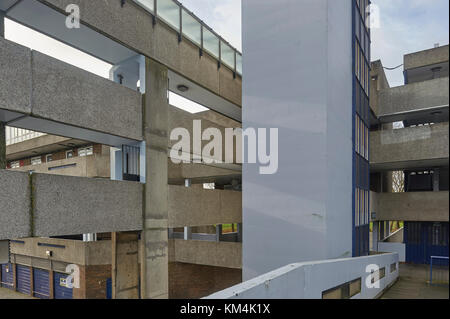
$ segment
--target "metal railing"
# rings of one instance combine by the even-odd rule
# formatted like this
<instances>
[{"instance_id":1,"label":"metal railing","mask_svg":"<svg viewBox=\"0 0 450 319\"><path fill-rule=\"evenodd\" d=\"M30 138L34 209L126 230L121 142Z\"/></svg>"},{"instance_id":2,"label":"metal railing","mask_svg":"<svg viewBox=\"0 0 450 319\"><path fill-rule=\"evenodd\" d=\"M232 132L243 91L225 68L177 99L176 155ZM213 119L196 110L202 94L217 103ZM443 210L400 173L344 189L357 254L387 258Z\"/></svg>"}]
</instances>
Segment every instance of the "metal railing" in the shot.
<instances>
[{"instance_id":1,"label":"metal railing","mask_svg":"<svg viewBox=\"0 0 450 319\"><path fill-rule=\"evenodd\" d=\"M199 48L200 56L204 51L218 60L218 67L223 64L230 68L236 74L242 75L242 54L216 33L200 19L196 16L179 2L175 0L132 0L138 5L147 11L152 15L154 24L158 18L177 32L180 43L183 37L187 38Z\"/></svg>"},{"instance_id":2,"label":"metal railing","mask_svg":"<svg viewBox=\"0 0 450 319\"><path fill-rule=\"evenodd\" d=\"M449 257L439 256L431 256L430 259L430 285L449 285Z\"/></svg>"},{"instance_id":3,"label":"metal railing","mask_svg":"<svg viewBox=\"0 0 450 319\"><path fill-rule=\"evenodd\" d=\"M7 146L19 143L36 138L42 136L47 134L18 128L10 127L6 127L6 144Z\"/></svg>"}]
</instances>

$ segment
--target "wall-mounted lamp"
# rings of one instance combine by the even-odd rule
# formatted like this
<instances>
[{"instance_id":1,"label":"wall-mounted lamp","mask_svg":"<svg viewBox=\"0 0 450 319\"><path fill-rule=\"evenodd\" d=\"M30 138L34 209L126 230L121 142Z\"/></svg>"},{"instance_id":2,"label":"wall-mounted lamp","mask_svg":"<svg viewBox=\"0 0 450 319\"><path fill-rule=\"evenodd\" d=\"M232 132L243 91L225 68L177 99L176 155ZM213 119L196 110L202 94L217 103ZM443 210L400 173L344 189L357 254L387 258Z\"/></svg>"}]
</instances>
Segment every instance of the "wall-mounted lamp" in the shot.
<instances>
[{"instance_id":1,"label":"wall-mounted lamp","mask_svg":"<svg viewBox=\"0 0 450 319\"><path fill-rule=\"evenodd\" d=\"M177 86L177 89L181 92L187 92L189 89L189 87L185 85L181 84Z\"/></svg>"}]
</instances>

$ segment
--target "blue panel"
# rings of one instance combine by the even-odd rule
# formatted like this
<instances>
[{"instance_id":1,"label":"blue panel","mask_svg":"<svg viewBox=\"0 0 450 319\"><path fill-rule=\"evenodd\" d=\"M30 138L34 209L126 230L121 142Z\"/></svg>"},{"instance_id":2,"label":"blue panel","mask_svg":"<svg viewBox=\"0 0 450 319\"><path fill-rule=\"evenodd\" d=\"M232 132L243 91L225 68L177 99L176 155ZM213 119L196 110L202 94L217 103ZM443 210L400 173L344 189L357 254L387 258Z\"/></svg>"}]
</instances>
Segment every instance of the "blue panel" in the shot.
<instances>
[{"instance_id":1,"label":"blue panel","mask_svg":"<svg viewBox=\"0 0 450 319\"><path fill-rule=\"evenodd\" d=\"M13 279L14 277L13 270L13 266L10 264L3 264L5 265L1 265L1 287L5 288L14 289Z\"/></svg>"},{"instance_id":2,"label":"blue panel","mask_svg":"<svg viewBox=\"0 0 450 319\"><path fill-rule=\"evenodd\" d=\"M73 297L73 289L71 288L67 288L68 279L66 278L70 275L55 272L54 275L54 298L57 299L72 299Z\"/></svg>"},{"instance_id":3,"label":"blue panel","mask_svg":"<svg viewBox=\"0 0 450 319\"><path fill-rule=\"evenodd\" d=\"M16 271L17 271L16 279L17 281L17 291L20 292L24 294L30 295L31 293L31 271L30 267L27 266L17 265Z\"/></svg>"},{"instance_id":4,"label":"blue panel","mask_svg":"<svg viewBox=\"0 0 450 319\"><path fill-rule=\"evenodd\" d=\"M449 257L449 252L448 240L449 232L449 223L417 222L405 222L405 233L406 255L406 262L418 264L430 264L431 256L436 256Z\"/></svg>"},{"instance_id":5,"label":"blue panel","mask_svg":"<svg viewBox=\"0 0 450 319\"><path fill-rule=\"evenodd\" d=\"M108 278L106 282L106 299L112 299L112 278Z\"/></svg>"},{"instance_id":6,"label":"blue panel","mask_svg":"<svg viewBox=\"0 0 450 319\"><path fill-rule=\"evenodd\" d=\"M34 283L34 296L41 299L49 299L50 297L50 280L49 271L45 270L37 269L33 269Z\"/></svg>"}]
</instances>

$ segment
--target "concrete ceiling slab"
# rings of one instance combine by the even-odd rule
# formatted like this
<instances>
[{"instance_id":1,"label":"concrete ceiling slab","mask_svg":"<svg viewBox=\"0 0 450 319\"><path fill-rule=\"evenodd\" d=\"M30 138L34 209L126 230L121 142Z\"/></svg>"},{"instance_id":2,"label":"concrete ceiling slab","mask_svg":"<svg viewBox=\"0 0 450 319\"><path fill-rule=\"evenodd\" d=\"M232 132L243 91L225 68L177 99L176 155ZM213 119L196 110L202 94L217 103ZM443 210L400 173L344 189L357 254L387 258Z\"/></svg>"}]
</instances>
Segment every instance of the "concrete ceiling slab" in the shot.
<instances>
[{"instance_id":1,"label":"concrete ceiling slab","mask_svg":"<svg viewBox=\"0 0 450 319\"><path fill-rule=\"evenodd\" d=\"M35 0L23 0L7 12L7 17L15 21L51 37L111 64L116 64L131 57L136 55L137 53L101 34L83 25L78 29L70 29L66 27L66 16L63 14Z\"/></svg>"}]
</instances>

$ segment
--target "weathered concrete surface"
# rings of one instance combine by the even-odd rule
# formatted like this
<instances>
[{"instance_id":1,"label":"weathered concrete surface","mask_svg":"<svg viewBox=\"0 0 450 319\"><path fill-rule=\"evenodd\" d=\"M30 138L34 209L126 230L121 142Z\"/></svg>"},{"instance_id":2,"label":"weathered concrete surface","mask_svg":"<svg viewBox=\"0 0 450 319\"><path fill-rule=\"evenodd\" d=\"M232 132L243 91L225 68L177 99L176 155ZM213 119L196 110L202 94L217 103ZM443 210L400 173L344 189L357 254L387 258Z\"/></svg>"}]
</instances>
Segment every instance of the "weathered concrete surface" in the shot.
<instances>
[{"instance_id":1,"label":"weathered concrete surface","mask_svg":"<svg viewBox=\"0 0 450 319\"><path fill-rule=\"evenodd\" d=\"M144 188L144 229L142 236L144 247L141 260L141 296L145 299L167 299L169 291L168 276L168 230L167 226L168 214L168 138L168 100L167 96L168 84L168 68L150 59L146 59L146 90L144 116L144 136L146 143L146 184Z\"/></svg>"},{"instance_id":2,"label":"weathered concrete surface","mask_svg":"<svg viewBox=\"0 0 450 319\"><path fill-rule=\"evenodd\" d=\"M159 62L176 72L197 83L205 88L239 106L242 102L242 80L238 75L234 80L232 71L225 67L217 68L217 60L211 57L206 53L200 59L198 47L185 39L179 44L177 33L158 19L157 25L153 26L151 15L130 0L122 8L120 1L60 0L38 0L52 6L63 12L68 4L75 4L80 7L81 19L85 24L136 51Z\"/></svg>"},{"instance_id":3,"label":"weathered concrete surface","mask_svg":"<svg viewBox=\"0 0 450 319\"><path fill-rule=\"evenodd\" d=\"M242 174L242 170L235 170L212 166L194 163L178 164L174 164L171 159L168 160L169 174L169 182L179 183L184 181L186 179L190 179L193 184L198 183L204 183L213 182L217 179L227 177L236 178L240 178Z\"/></svg>"},{"instance_id":4,"label":"weathered concrete surface","mask_svg":"<svg viewBox=\"0 0 450 319\"><path fill-rule=\"evenodd\" d=\"M370 74L371 78L370 93L370 106L376 115L380 112L378 110L379 108L379 100L378 96L380 91L386 89L390 88L390 86L385 73L383 65L380 59L371 63L371 69Z\"/></svg>"},{"instance_id":5,"label":"weathered concrete surface","mask_svg":"<svg viewBox=\"0 0 450 319\"><path fill-rule=\"evenodd\" d=\"M443 191L441 192L419 192L397 193L380 193L376 194L376 220L381 221L424 221L449 222L449 191Z\"/></svg>"},{"instance_id":6,"label":"weathered concrete surface","mask_svg":"<svg viewBox=\"0 0 450 319\"><path fill-rule=\"evenodd\" d=\"M110 178L110 158L108 154L95 154L90 156L76 157L68 159L58 160L53 161L36 165L21 167L13 170L15 171L22 171L26 172L31 170L35 173L39 173L55 175L73 176L95 178Z\"/></svg>"},{"instance_id":7,"label":"weathered concrete surface","mask_svg":"<svg viewBox=\"0 0 450 319\"><path fill-rule=\"evenodd\" d=\"M27 153L26 152L47 147L56 144L66 144L74 142L74 140L69 138L52 135L44 135L37 138L30 139L19 143L12 144L7 146L6 154L9 160L14 159L18 156L20 158L25 158ZM87 145L87 142L82 143ZM58 146L59 148L62 146Z\"/></svg>"},{"instance_id":8,"label":"weathered concrete surface","mask_svg":"<svg viewBox=\"0 0 450 319\"><path fill-rule=\"evenodd\" d=\"M69 264L74 264L86 266L91 265L104 265L111 264L111 241L84 242L80 241L59 239L39 238L25 238L20 240L20 242L11 242L11 254L43 259L50 260L53 262L63 262ZM52 250L52 256L48 257L45 252L49 250ZM46 246L46 244L55 246L54 247Z\"/></svg>"},{"instance_id":9,"label":"weathered concrete surface","mask_svg":"<svg viewBox=\"0 0 450 319\"><path fill-rule=\"evenodd\" d=\"M88 233L95 233L119 231L133 231L142 229L142 197L143 185L139 183L104 180L41 174L33 174L34 206L34 219L33 232L34 236L40 236L44 237Z\"/></svg>"},{"instance_id":10,"label":"weathered concrete surface","mask_svg":"<svg viewBox=\"0 0 450 319\"><path fill-rule=\"evenodd\" d=\"M31 113L31 51L27 48L7 40L0 36L0 108L23 113Z\"/></svg>"},{"instance_id":11,"label":"weathered concrete surface","mask_svg":"<svg viewBox=\"0 0 450 319\"><path fill-rule=\"evenodd\" d=\"M7 239L25 237L30 236L30 201L29 178L27 173L0 170L0 240Z\"/></svg>"},{"instance_id":12,"label":"weathered concrete surface","mask_svg":"<svg viewBox=\"0 0 450 319\"><path fill-rule=\"evenodd\" d=\"M0 121L0 169L6 169L7 165L6 154L6 124Z\"/></svg>"},{"instance_id":13,"label":"weathered concrete surface","mask_svg":"<svg viewBox=\"0 0 450 319\"><path fill-rule=\"evenodd\" d=\"M33 52L33 96L32 115L55 121L137 140L142 140L142 103L140 93L127 88L121 85L105 79L45 55L37 52Z\"/></svg>"},{"instance_id":14,"label":"weathered concrete surface","mask_svg":"<svg viewBox=\"0 0 450 319\"><path fill-rule=\"evenodd\" d=\"M169 228L173 228L191 226L203 226L219 224L242 223L242 193L235 191L209 190L198 187L193 187L187 188L183 186L174 186L172 184L169 188Z\"/></svg>"},{"instance_id":15,"label":"weathered concrete surface","mask_svg":"<svg viewBox=\"0 0 450 319\"><path fill-rule=\"evenodd\" d=\"M404 58L404 69L407 70L441 63L449 61L449 45L417 52L405 55Z\"/></svg>"},{"instance_id":16,"label":"weathered concrete surface","mask_svg":"<svg viewBox=\"0 0 450 319\"><path fill-rule=\"evenodd\" d=\"M2 288L0 286L0 300L6 299L6 300L10 299L13 300L34 299L38 299L24 294L11 290L12 289Z\"/></svg>"},{"instance_id":17,"label":"weathered concrete surface","mask_svg":"<svg viewBox=\"0 0 450 319\"><path fill-rule=\"evenodd\" d=\"M441 107L449 104L449 77L445 78L440 78L423 82L419 82L397 87L386 89L379 91L378 104L378 111L377 115L381 117L398 113L412 112L417 111L431 107Z\"/></svg>"},{"instance_id":18,"label":"weathered concrete surface","mask_svg":"<svg viewBox=\"0 0 450 319\"><path fill-rule=\"evenodd\" d=\"M171 254L170 255L170 262L176 262L221 267L237 269L242 269L242 243L213 242L189 240L188 241L175 239L169 241Z\"/></svg>"},{"instance_id":19,"label":"weathered concrete surface","mask_svg":"<svg viewBox=\"0 0 450 319\"><path fill-rule=\"evenodd\" d=\"M371 132L370 141L370 149L371 157L370 162L372 170L393 170L398 169L443 166L448 165L449 153L449 124L448 123L441 123L430 126L403 128L405 129L390 130Z\"/></svg>"},{"instance_id":20,"label":"weathered concrete surface","mask_svg":"<svg viewBox=\"0 0 450 319\"><path fill-rule=\"evenodd\" d=\"M138 233L129 233L117 232L112 234L112 299L139 299L139 268L138 263L139 259L138 254L139 250Z\"/></svg>"}]
</instances>

